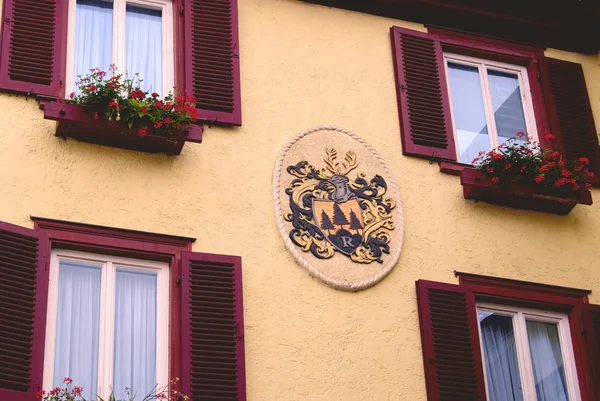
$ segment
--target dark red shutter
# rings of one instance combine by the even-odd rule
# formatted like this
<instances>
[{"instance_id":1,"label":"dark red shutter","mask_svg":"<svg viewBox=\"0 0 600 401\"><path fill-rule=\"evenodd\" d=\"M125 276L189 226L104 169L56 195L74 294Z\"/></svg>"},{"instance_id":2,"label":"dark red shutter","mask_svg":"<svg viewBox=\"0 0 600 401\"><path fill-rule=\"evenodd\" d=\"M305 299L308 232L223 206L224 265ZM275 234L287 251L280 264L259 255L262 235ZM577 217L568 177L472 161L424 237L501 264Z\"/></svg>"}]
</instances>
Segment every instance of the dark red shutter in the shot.
<instances>
[{"instance_id":1,"label":"dark red shutter","mask_svg":"<svg viewBox=\"0 0 600 401\"><path fill-rule=\"evenodd\" d=\"M399 115L400 120L403 154L421 156L429 158L456 160L456 152L451 117L448 90L441 44L437 36L392 26L391 32Z\"/></svg>"},{"instance_id":2,"label":"dark red shutter","mask_svg":"<svg viewBox=\"0 0 600 401\"><path fill-rule=\"evenodd\" d=\"M239 62L238 19L237 0L190 0L184 2L184 86L187 91L195 96L200 119L224 124L241 125L240 68Z\"/></svg>"},{"instance_id":3,"label":"dark red shutter","mask_svg":"<svg viewBox=\"0 0 600 401\"><path fill-rule=\"evenodd\" d=\"M462 286L419 280L416 284L425 373L428 401L486 401L483 367L478 330L478 321L474 296L469 289Z\"/></svg>"},{"instance_id":4,"label":"dark red shutter","mask_svg":"<svg viewBox=\"0 0 600 401\"><path fill-rule=\"evenodd\" d=\"M246 401L244 335L241 261L240 257L188 252L182 252L182 321L183 391L195 401L205 400Z\"/></svg>"},{"instance_id":5,"label":"dark red shutter","mask_svg":"<svg viewBox=\"0 0 600 401\"><path fill-rule=\"evenodd\" d=\"M540 63L544 93L551 132L557 137L557 145L566 158L572 160L582 157L588 157L591 163L589 168L596 173L600 173L600 149L598 145L598 138L582 68L580 64L548 58L544 58Z\"/></svg>"},{"instance_id":6,"label":"dark red shutter","mask_svg":"<svg viewBox=\"0 0 600 401\"><path fill-rule=\"evenodd\" d=\"M41 390L43 381L43 363L48 284L48 262L50 249L48 237L40 232L0 222L0 400L21 401L33 401L37 391Z\"/></svg>"},{"instance_id":7,"label":"dark red shutter","mask_svg":"<svg viewBox=\"0 0 600 401\"><path fill-rule=\"evenodd\" d=\"M18 92L22 93L56 97L62 94L62 81L64 76L66 52L67 0L4 0L1 34L0 89Z\"/></svg>"},{"instance_id":8,"label":"dark red shutter","mask_svg":"<svg viewBox=\"0 0 600 401\"><path fill-rule=\"evenodd\" d=\"M600 305L596 305L584 304L584 333L586 337L588 349L588 359L591 365L590 368L590 376L591 380L589 380L594 388L592 391L595 391L595 397L590 397L590 399L600 400Z\"/></svg>"}]
</instances>

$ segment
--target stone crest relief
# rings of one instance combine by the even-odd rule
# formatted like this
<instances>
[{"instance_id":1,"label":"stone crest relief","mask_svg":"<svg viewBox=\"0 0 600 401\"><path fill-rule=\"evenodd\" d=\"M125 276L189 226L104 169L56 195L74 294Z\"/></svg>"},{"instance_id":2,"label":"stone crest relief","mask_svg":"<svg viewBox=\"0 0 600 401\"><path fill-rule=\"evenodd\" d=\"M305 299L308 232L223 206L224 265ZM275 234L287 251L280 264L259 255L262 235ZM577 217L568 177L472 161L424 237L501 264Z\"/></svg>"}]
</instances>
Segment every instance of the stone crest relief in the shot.
<instances>
[{"instance_id":1,"label":"stone crest relief","mask_svg":"<svg viewBox=\"0 0 600 401\"><path fill-rule=\"evenodd\" d=\"M338 128L323 128L317 127L294 138L280 153L274 172L274 188L276 216L282 239L299 263L312 274L335 288L350 290L358 290L373 285L384 277L398 261L402 244L403 222L398 190L389 168L378 153L357 135Z\"/></svg>"},{"instance_id":2,"label":"stone crest relief","mask_svg":"<svg viewBox=\"0 0 600 401\"><path fill-rule=\"evenodd\" d=\"M362 263L383 262L382 255L389 253L390 231L395 228L391 212L396 206L395 201L387 195L387 182L379 174L368 178L365 172L358 172L354 177L349 174L359 167L355 151L348 151L342 160L338 160L338 152L332 148L325 149L324 168L315 168L305 160L287 167L287 172L295 177L285 191L289 196L290 213L285 216L286 220L292 222L294 227L289 234L290 240L304 251L310 252L317 258L325 259L333 257L336 251L351 258L355 262Z\"/></svg>"}]
</instances>

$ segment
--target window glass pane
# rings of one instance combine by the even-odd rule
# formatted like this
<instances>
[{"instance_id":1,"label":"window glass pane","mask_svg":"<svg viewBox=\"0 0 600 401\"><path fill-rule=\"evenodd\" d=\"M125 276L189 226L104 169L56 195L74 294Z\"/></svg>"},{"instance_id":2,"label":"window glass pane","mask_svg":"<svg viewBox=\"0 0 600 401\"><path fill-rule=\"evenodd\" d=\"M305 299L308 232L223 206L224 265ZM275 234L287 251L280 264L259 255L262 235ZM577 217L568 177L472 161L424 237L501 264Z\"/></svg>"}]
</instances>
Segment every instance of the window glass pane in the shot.
<instances>
[{"instance_id":1,"label":"window glass pane","mask_svg":"<svg viewBox=\"0 0 600 401\"><path fill-rule=\"evenodd\" d=\"M488 76L495 119L498 135L498 143L501 144L507 141L510 137L515 137L517 132L521 131L525 132L526 128L518 76L514 74L488 70Z\"/></svg>"},{"instance_id":2,"label":"window glass pane","mask_svg":"<svg viewBox=\"0 0 600 401\"><path fill-rule=\"evenodd\" d=\"M126 72L131 79L136 72L142 80L142 89L147 91L157 92L164 97L162 85L162 14L160 10L149 9L127 4L126 10Z\"/></svg>"},{"instance_id":3,"label":"window glass pane","mask_svg":"<svg viewBox=\"0 0 600 401\"><path fill-rule=\"evenodd\" d=\"M481 89L479 72L477 67L466 66L449 62L448 65L448 71L452 104L453 112L453 118L457 134L459 157L460 162L470 164L480 151L490 151L490 144L488 130Z\"/></svg>"},{"instance_id":4,"label":"window glass pane","mask_svg":"<svg viewBox=\"0 0 600 401\"><path fill-rule=\"evenodd\" d=\"M479 311L478 315L480 323L482 341L489 401L522 401L523 397L518 363L512 317L499 314L493 312Z\"/></svg>"},{"instance_id":5,"label":"window glass pane","mask_svg":"<svg viewBox=\"0 0 600 401\"><path fill-rule=\"evenodd\" d=\"M77 76L80 75L84 76L88 74L91 68L100 68L107 72L112 61L112 24L113 6L112 2L97 0L77 0L76 5L76 21L75 44L74 65L75 81L78 81Z\"/></svg>"},{"instance_id":6,"label":"window glass pane","mask_svg":"<svg viewBox=\"0 0 600 401\"><path fill-rule=\"evenodd\" d=\"M53 387L62 387L64 377L72 377L73 383L83 388L85 397L89 399L96 395L98 374L98 348L100 308L101 265L82 262L60 260L59 267L58 300L56 330L54 367Z\"/></svg>"},{"instance_id":7,"label":"window glass pane","mask_svg":"<svg viewBox=\"0 0 600 401\"><path fill-rule=\"evenodd\" d=\"M157 324L156 320L157 294L157 273L123 268L118 268L116 274L115 313L114 373L113 386L117 400L125 397L125 387L131 388L131 395L137 394L136 399L141 398L150 393L156 384L156 340Z\"/></svg>"},{"instance_id":8,"label":"window glass pane","mask_svg":"<svg viewBox=\"0 0 600 401\"><path fill-rule=\"evenodd\" d=\"M564 363L561 350L559 338L558 327L556 324L532 321L528 320L526 324L533 367L536 391L538 401L569 401L564 368Z\"/></svg>"}]
</instances>

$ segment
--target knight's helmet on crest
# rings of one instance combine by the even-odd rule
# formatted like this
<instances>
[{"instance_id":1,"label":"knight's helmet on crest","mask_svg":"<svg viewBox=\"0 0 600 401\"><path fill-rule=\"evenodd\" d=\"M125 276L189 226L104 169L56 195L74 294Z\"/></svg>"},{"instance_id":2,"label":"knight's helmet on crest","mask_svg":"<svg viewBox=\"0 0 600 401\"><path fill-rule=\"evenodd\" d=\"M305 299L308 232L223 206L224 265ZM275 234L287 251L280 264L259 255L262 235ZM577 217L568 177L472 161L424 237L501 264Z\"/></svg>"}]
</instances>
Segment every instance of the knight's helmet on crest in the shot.
<instances>
[{"instance_id":1,"label":"knight's helmet on crest","mask_svg":"<svg viewBox=\"0 0 600 401\"><path fill-rule=\"evenodd\" d=\"M324 160L327 166L327 170L333 174L328 182L334 186L334 191L329 196L330 199L336 202L343 202L356 197L354 193L351 192L348 186L349 180L346 175L358 166L355 153L351 151L347 152L343 162L337 162L337 150L327 148Z\"/></svg>"}]
</instances>

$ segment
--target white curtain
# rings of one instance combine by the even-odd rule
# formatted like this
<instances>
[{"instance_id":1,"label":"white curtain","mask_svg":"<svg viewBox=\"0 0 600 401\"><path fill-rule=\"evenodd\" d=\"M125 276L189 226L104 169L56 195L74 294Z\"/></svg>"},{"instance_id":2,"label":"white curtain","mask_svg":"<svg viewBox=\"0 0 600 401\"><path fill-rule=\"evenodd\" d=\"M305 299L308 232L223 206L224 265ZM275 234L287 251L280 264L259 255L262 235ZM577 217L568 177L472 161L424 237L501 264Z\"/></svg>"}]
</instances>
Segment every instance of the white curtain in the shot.
<instances>
[{"instance_id":1,"label":"white curtain","mask_svg":"<svg viewBox=\"0 0 600 401\"><path fill-rule=\"evenodd\" d=\"M497 315L490 312L486 312L480 311L479 315L484 356L487 384L489 396L489 401L522 401L523 397L518 364L512 318L508 316Z\"/></svg>"},{"instance_id":2,"label":"white curtain","mask_svg":"<svg viewBox=\"0 0 600 401\"><path fill-rule=\"evenodd\" d=\"M76 7L76 20L74 74L74 80L78 82L77 75L83 76L88 74L91 68L98 67L107 72L112 61L113 3L99 0L77 0Z\"/></svg>"},{"instance_id":3,"label":"white curtain","mask_svg":"<svg viewBox=\"0 0 600 401\"><path fill-rule=\"evenodd\" d=\"M527 329L535 381L537 397L537 401L568 401L569 399L564 369L564 364L561 351L557 325L549 323L527 321Z\"/></svg>"},{"instance_id":4,"label":"white curtain","mask_svg":"<svg viewBox=\"0 0 600 401\"><path fill-rule=\"evenodd\" d=\"M89 399L95 397L97 392L98 362L98 349L100 306L101 266L81 262L61 261L59 267L58 299L55 348L53 387L62 387L64 377L70 377L74 384L84 388L84 396Z\"/></svg>"},{"instance_id":5,"label":"white curtain","mask_svg":"<svg viewBox=\"0 0 600 401\"><path fill-rule=\"evenodd\" d=\"M131 79L135 73L139 73L139 78L143 80L141 89L153 92L157 92L162 96L164 96L162 85L162 16L160 10L155 10L129 5L126 6L126 72Z\"/></svg>"},{"instance_id":6,"label":"white curtain","mask_svg":"<svg viewBox=\"0 0 600 401\"><path fill-rule=\"evenodd\" d=\"M153 389L156 383L156 349L157 277L156 273L130 269L118 268L116 275L115 315L114 371L113 388L118 399L125 396L125 387L131 388L131 395L137 394L136 399L141 399Z\"/></svg>"}]
</instances>

